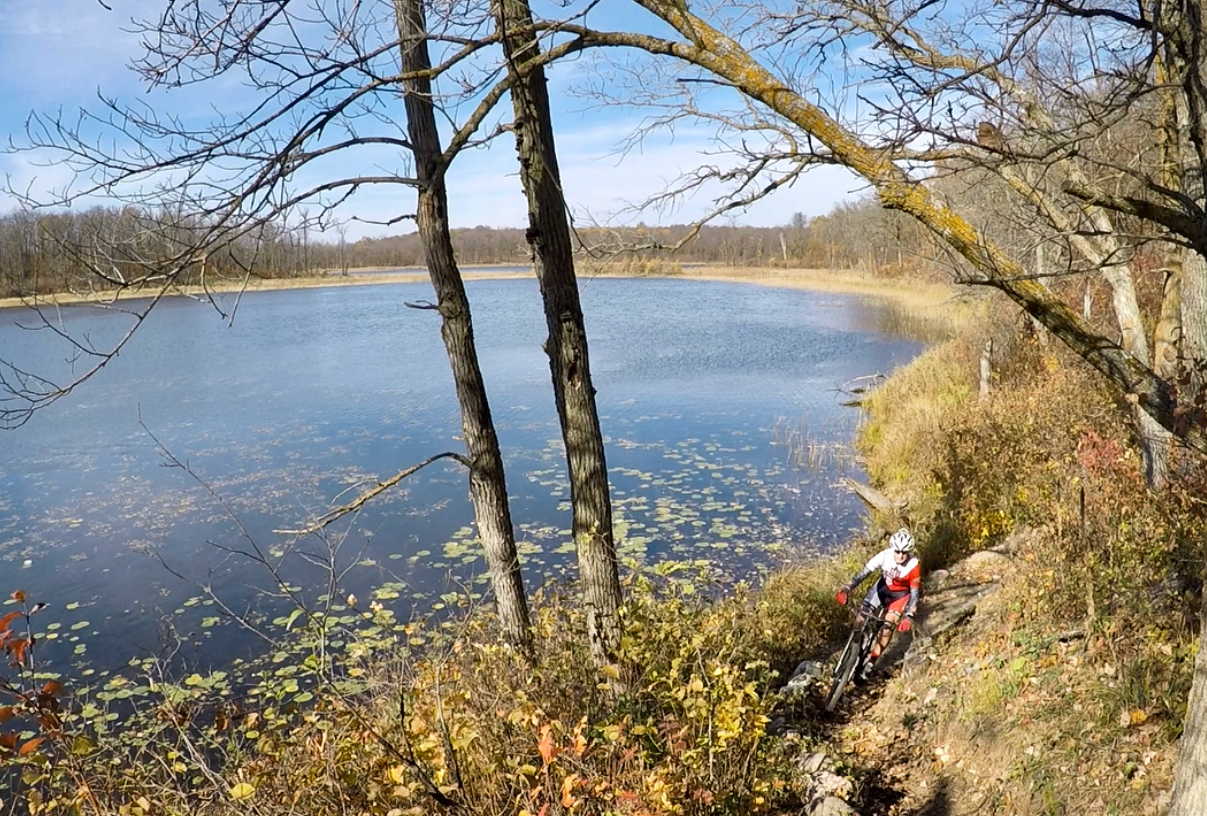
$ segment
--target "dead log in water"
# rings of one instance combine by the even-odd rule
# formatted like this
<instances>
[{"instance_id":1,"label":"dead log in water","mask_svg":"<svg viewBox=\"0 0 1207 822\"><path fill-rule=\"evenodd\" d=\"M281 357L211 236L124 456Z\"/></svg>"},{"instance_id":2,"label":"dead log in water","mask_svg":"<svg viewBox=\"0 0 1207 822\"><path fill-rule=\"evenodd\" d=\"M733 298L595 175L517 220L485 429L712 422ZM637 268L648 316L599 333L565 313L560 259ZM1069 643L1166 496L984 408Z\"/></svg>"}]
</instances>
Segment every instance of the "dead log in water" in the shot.
<instances>
[{"instance_id":1,"label":"dead log in water","mask_svg":"<svg viewBox=\"0 0 1207 822\"><path fill-rule=\"evenodd\" d=\"M844 478L838 483L842 487L858 496L864 504L874 511L888 517L899 518L903 516L908 504L905 500L894 500L873 488L850 478Z\"/></svg>"}]
</instances>

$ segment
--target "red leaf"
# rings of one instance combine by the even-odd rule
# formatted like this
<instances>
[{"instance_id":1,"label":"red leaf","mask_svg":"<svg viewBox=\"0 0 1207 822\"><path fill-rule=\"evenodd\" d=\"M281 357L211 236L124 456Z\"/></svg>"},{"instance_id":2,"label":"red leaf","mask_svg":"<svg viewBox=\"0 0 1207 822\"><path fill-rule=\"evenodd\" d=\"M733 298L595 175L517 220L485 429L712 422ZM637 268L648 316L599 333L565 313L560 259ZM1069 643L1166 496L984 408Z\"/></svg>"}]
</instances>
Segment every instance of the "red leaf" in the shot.
<instances>
[{"instance_id":1,"label":"red leaf","mask_svg":"<svg viewBox=\"0 0 1207 822\"><path fill-rule=\"evenodd\" d=\"M5 631L12 620L22 615L22 612L18 611L13 611L0 618L0 632Z\"/></svg>"},{"instance_id":2,"label":"red leaf","mask_svg":"<svg viewBox=\"0 0 1207 822\"><path fill-rule=\"evenodd\" d=\"M18 752L19 755L24 756L31 753L44 741L44 737L35 737L22 745Z\"/></svg>"},{"instance_id":3,"label":"red leaf","mask_svg":"<svg viewBox=\"0 0 1207 822\"><path fill-rule=\"evenodd\" d=\"M16 716L17 712L14 707L5 707L0 709L0 723L6 722Z\"/></svg>"},{"instance_id":4,"label":"red leaf","mask_svg":"<svg viewBox=\"0 0 1207 822\"><path fill-rule=\"evenodd\" d=\"M29 642L26 638L20 638L12 641L6 652L15 657L16 665L24 664L26 654L26 650Z\"/></svg>"},{"instance_id":5,"label":"red leaf","mask_svg":"<svg viewBox=\"0 0 1207 822\"><path fill-rule=\"evenodd\" d=\"M11 598L19 602L25 602L26 598L26 595L24 591L20 589L18 589L11 594Z\"/></svg>"},{"instance_id":6,"label":"red leaf","mask_svg":"<svg viewBox=\"0 0 1207 822\"><path fill-rule=\"evenodd\" d=\"M11 749L15 749L18 739L18 735L15 733L11 733L7 734L0 734L0 747Z\"/></svg>"},{"instance_id":7,"label":"red leaf","mask_svg":"<svg viewBox=\"0 0 1207 822\"><path fill-rule=\"evenodd\" d=\"M52 680L45 683L41 690L42 693L48 695L52 695L65 692L65 690L60 682Z\"/></svg>"}]
</instances>

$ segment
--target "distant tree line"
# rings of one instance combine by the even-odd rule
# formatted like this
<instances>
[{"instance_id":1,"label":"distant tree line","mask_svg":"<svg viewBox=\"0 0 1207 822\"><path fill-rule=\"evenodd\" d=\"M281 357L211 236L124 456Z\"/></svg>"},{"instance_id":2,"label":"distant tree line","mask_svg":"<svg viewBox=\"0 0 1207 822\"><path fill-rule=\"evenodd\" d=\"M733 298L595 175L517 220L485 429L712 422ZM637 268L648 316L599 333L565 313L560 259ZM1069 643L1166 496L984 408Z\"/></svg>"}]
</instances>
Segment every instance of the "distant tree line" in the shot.
<instances>
[{"instance_id":1,"label":"distant tree line","mask_svg":"<svg viewBox=\"0 0 1207 822\"><path fill-rule=\"evenodd\" d=\"M326 247L308 244L305 232L292 232L269 226L260 227L255 235L246 235L233 242L214 247L198 246L196 238L205 234L192 218L165 212L150 212L135 207L95 208L84 211L63 213L41 213L18 209L0 217L0 297L53 293L111 291L135 282L152 284L169 276L181 286L247 275L262 277L298 276L325 265Z\"/></svg>"},{"instance_id":2,"label":"distant tree line","mask_svg":"<svg viewBox=\"0 0 1207 822\"><path fill-rule=\"evenodd\" d=\"M691 228L685 225L577 229L578 255L586 262L642 268L664 263L704 263L721 265L856 269L885 273L922 270L934 240L911 219L880 207L873 199L865 199L836 206L830 213L811 219L797 212L782 227L704 226L694 240L677 250L670 250ZM0 296L111 290L124 282L143 279L177 247L186 252L199 231L187 218L167 213L149 213L130 206L61 213L15 210L0 217ZM255 234L196 255L175 280L184 285L237 277L286 278L366 268L423 267L423 252L418 232L354 241L332 240L307 228L263 227ZM529 252L523 229L479 227L452 230L452 238L458 261L466 266L496 263L528 264ZM80 248L107 249L85 259Z\"/></svg>"}]
</instances>

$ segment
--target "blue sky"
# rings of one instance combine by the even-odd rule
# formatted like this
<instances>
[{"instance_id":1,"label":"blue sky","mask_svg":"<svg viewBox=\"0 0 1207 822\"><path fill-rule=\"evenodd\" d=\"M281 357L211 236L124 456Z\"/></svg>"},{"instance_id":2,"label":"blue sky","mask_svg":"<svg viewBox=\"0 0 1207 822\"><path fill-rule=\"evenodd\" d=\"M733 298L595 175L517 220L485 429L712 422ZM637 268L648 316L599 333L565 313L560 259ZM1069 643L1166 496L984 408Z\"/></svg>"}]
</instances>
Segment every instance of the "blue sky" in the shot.
<instances>
[{"instance_id":1,"label":"blue sky","mask_svg":"<svg viewBox=\"0 0 1207 822\"><path fill-rule=\"evenodd\" d=\"M0 133L20 144L24 137L24 123L30 111L62 111L69 117L80 108L97 109L97 90L126 102L149 102L161 110L192 116L211 104L222 112L239 106L240 89L227 82L208 83L201 95L179 92L149 94L127 64L140 53L137 36L124 32L132 16L156 14L166 0L106 0L111 12L94 0L0 0ZM567 200L579 224L594 222L615 224L688 222L711 209L708 195L681 201L673 212L621 213L625 206L660 191L682 172L715 158L702 153L716 150L711 127L689 125L644 141L640 149L621 156L617 148L641 117L617 107L601 110L560 92L574 82L575 65L551 70L556 137ZM506 135L490 147L460 156L449 178L451 219L454 227L482 225L511 228L525 223L525 206L516 173L512 140ZM846 172L820 168L744 212L735 212L723 221L751 225L782 225L797 211L814 217L859 194L859 186ZM35 167L38 156L20 153L0 155L0 169L12 187L36 192L67 183L70 178L64 166ZM341 213L382 220L411 209L412 193L392 186L368 191ZM617 26L641 26L644 12L625 0L603 0L598 18ZM409 231L414 227L405 222L392 229L352 222L347 232L348 239ZM0 212L14 207L14 201L0 193Z\"/></svg>"}]
</instances>

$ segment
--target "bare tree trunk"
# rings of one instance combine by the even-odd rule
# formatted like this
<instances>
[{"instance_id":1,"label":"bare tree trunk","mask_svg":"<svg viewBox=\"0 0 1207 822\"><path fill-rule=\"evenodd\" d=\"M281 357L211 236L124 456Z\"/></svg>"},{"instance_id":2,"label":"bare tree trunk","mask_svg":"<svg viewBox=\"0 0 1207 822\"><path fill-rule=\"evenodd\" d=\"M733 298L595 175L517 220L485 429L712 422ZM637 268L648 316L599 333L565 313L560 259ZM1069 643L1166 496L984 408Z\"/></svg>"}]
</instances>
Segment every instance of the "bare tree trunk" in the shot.
<instances>
[{"instance_id":1,"label":"bare tree trunk","mask_svg":"<svg viewBox=\"0 0 1207 822\"><path fill-rule=\"evenodd\" d=\"M1207 31L1202 29L1207 19L1207 4L1201 0L1191 0L1182 4L1167 4L1160 9L1174 16L1171 65L1173 80L1181 80L1183 95L1169 104L1188 131L1197 171L1207 167L1207 112L1203 108L1207 102L1207 67L1202 50L1207 46ZM1205 598L1199 620L1199 652L1195 656L1194 680L1191 684L1173 778L1173 792L1168 813L1179 816L1202 816L1207 814L1207 602ZM1207 264L1199 250L1189 250L1183 258L1179 297L1182 304L1182 364L1190 369L1189 395L1192 399L1202 388L1202 369L1207 361ZM1169 152L1167 162L1180 172L1180 155ZM1179 104L1185 104L1186 111L1178 111Z\"/></svg>"},{"instance_id":2,"label":"bare tree trunk","mask_svg":"<svg viewBox=\"0 0 1207 822\"><path fill-rule=\"evenodd\" d=\"M574 539L577 550L591 652L598 668L612 662L621 639L620 609L622 597L612 525L612 515L604 449L589 367L587 341L575 274L571 239L556 157L545 74L540 67L524 70L525 63L539 55L539 45L531 32L532 16L527 0L492 0L492 11L502 38L509 71L515 120L514 129L523 185L529 209L528 240L544 303L549 335L546 345L569 469Z\"/></svg>"},{"instance_id":3,"label":"bare tree trunk","mask_svg":"<svg viewBox=\"0 0 1207 822\"><path fill-rule=\"evenodd\" d=\"M1200 817L1207 814L1207 714L1203 707L1207 705L1207 598L1205 596L1200 614L1200 641L1194 664L1193 677L1182 734L1178 743L1173 785L1168 814Z\"/></svg>"},{"instance_id":4,"label":"bare tree trunk","mask_svg":"<svg viewBox=\"0 0 1207 822\"><path fill-rule=\"evenodd\" d=\"M447 213L447 193L440 165L441 152L429 78L430 60L421 0L395 0L395 10L401 42L404 93L409 135L419 181L417 223L431 282L438 298L438 309L442 318L442 335L451 365L462 418L462 428L471 465L470 492L474 507L479 538L483 546L504 636L529 656L533 650L530 622L511 519L502 458L487 399L474 342L469 303L453 252Z\"/></svg>"},{"instance_id":5,"label":"bare tree trunk","mask_svg":"<svg viewBox=\"0 0 1207 822\"><path fill-rule=\"evenodd\" d=\"M1184 261L1181 294L1183 349L1183 356L1192 367L1192 389L1195 393L1202 388L1203 368L1207 366L1207 261L1202 254L1192 250L1187 253Z\"/></svg>"},{"instance_id":6,"label":"bare tree trunk","mask_svg":"<svg viewBox=\"0 0 1207 822\"><path fill-rule=\"evenodd\" d=\"M1154 333L1154 346L1153 367L1157 374L1168 380L1176 377L1181 339L1182 312L1181 297L1181 284L1185 250L1181 246L1172 248L1167 254L1165 261L1165 276L1160 313Z\"/></svg>"},{"instance_id":7,"label":"bare tree trunk","mask_svg":"<svg viewBox=\"0 0 1207 822\"><path fill-rule=\"evenodd\" d=\"M1115 317L1120 329L1122 348L1144 366L1148 365L1150 358L1130 265L1123 261L1124 254L1111 218L1105 210L1097 206L1082 204L1081 211L1095 229L1095 238L1071 234L1071 243L1101 274L1110 287ZM1137 431L1136 438L1146 482L1150 488L1159 489L1168 481L1168 454L1173 435L1164 428L1144 409L1137 405L1132 409ZM1035 186L1015 169L1004 167L998 171L1012 187L1040 209L1053 226L1066 231L1072 228L1072 222L1041 188ZM1061 166L1073 181L1083 181L1082 172L1070 163L1062 162ZM1037 114L1041 123L1047 123L1043 114ZM1037 275L1041 272L1037 263Z\"/></svg>"},{"instance_id":8,"label":"bare tree trunk","mask_svg":"<svg viewBox=\"0 0 1207 822\"><path fill-rule=\"evenodd\" d=\"M1115 316L1120 328L1123 348L1146 366L1151 362L1130 266L1125 263L1112 263L1100 262L1100 272L1110 287ZM1164 428L1137 404L1133 409L1143 473L1148 488L1161 489L1168 483L1169 467L1169 455L1173 439L1172 433ZM1086 213L1099 234L1097 245L1100 260L1118 260L1123 254L1111 220L1102 209L1087 208ZM1092 263L1095 259L1093 243L1075 241L1074 245L1085 246L1084 254Z\"/></svg>"},{"instance_id":9,"label":"bare tree trunk","mask_svg":"<svg viewBox=\"0 0 1207 822\"><path fill-rule=\"evenodd\" d=\"M1037 278L1042 278L1046 271L1047 263L1044 245L1042 241L1036 244L1035 251L1035 274ZM1048 346L1048 336L1047 329L1032 316L1031 321L1041 347L1046 349Z\"/></svg>"}]
</instances>

